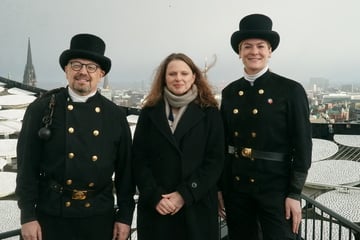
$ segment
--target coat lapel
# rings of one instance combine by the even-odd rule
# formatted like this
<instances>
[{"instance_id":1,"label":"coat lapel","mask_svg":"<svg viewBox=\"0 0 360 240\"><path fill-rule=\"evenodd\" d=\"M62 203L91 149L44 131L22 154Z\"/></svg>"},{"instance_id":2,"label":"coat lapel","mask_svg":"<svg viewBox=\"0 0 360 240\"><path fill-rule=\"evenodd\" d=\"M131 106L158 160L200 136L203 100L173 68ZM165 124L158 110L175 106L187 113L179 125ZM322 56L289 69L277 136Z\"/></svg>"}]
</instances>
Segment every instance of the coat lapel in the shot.
<instances>
[{"instance_id":1,"label":"coat lapel","mask_svg":"<svg viewBox=\"0 0 360 240\"><path fill-rule=\"evenodd\" d=\"M192 102L188 106L178 124L176 129L174 133L175 139L179 142L180 139L195 125L203 118L205 114L198 104L196 104Z\"/></svg>"},{"instance_id":2,"label":"coat lapel","mask_svg":"<svg viewBox=\"0 0 360 240\"><path fill-rule=\"evenodd\" d=\"M155 126L158 130L162 134L167 138L170 143L177 147L177 145L170 128L168 121L166 117L165 108L164 102L162 100L161 103L157 104L153 109L153 110L149 112L149 117L150 115L151 120Z\"/></svg>"}]
</instances>

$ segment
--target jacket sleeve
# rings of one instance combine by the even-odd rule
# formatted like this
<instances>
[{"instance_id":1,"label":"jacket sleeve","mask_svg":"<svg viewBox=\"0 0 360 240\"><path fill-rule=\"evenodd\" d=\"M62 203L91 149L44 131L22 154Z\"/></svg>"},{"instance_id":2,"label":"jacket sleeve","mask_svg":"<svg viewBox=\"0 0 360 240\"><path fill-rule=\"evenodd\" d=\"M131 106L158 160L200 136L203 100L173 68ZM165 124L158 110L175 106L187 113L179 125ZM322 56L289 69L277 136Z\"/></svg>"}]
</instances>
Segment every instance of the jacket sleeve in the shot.
<instances>
[{"instance_id":1,"label":"jacket sleeve","mask_svg":"<svg viewBox=\"0 0 360 240\"><path fill-rule=\"evenodd\" d=\"M302 86L300 84L296 84L292 92L292 96L290 96L290 113L289 122L294 124L291 125L292 133L293 155L293 159L291 171L290 176L290 182L288 192L288 196L295 199L299 199L302 190L306 180L308 170L311 165L312 141L311 124L309 118L309 106L306 93Z\"/></svg>"},{"instance_id":2,"label":"jacket sleeve","mask_svg":"<svg viewBox=\"0 0 360 240\"><path fill-rule=\"evenodd\" d=\"M42 115L44 111L40 104L37 101L29 105L24 115L22 127L18 138L17 147L17 161L18 167L15 192L18 199L18 203L21 213L21 224L35 220L36 220L35 207L37 203L39 179L40 175L40 166L42 145L42 141L38 136L38 131L42 126Z\"/></svg>"},{"instance_id":3,"label":"jacket sleeve","mask_svg":"<svg viewBox=\"0 0 360 240\"><path fill-rule=\"evenodd\" d=\"M150 120L149 119L148 113L146 108L143 108L138 119L134 135L133 142L133 146L134 172L137 186L143 197L142 200L143 202L146 198L146 204L150 206L155 207L161 199L161 195L167 193L162 187L157 184L150 167L150 154L152 151L148 142L151 138L148 133Z\"/></svg>"},{"instance_id":4,"label":"jacket sleeve","mask_svg":"<svg viewBox=\"0 0 360 240\"><path fill-rule=\"evenodd\" d=\"M115 168L115 186L116 190L117 202L116 221L131 225L135 206L134 196L135 192L135 183L132 172L131 145L132 144L131 133L127 120L124 114L123 115L121 111L119 122L116 124L119 124L121 129L121 138L119 144L117 162Z\"/></svg>"}]
</instances>

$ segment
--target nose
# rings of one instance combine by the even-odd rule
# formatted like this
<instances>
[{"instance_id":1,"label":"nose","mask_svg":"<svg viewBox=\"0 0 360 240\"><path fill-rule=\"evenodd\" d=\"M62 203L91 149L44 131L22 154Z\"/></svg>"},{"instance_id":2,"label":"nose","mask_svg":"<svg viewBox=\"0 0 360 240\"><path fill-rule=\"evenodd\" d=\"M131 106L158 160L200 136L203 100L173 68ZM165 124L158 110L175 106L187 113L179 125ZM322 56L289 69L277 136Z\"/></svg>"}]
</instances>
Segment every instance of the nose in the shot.
<instances>
[{"instance_id":1,"label":"nose","mask_svg":"<svg viewBox=\"0 0 360 240\"><path fill-rule=\"evenodd\" d=\"M86 65L82 65L79 71L79 72L83 73L87 73L87 67L86 69L87 66Z\"/></svg>"},{"instance_id":2,"label":"nose","mask_svg":"<svg viewBox=\"0 0 360 240\"><path fill-rule=\"evenodd\" d=\"M176 73L175 80L180 80L181 78L181 74L179 72L177 75Z\"/></svg>"}]
</instances>

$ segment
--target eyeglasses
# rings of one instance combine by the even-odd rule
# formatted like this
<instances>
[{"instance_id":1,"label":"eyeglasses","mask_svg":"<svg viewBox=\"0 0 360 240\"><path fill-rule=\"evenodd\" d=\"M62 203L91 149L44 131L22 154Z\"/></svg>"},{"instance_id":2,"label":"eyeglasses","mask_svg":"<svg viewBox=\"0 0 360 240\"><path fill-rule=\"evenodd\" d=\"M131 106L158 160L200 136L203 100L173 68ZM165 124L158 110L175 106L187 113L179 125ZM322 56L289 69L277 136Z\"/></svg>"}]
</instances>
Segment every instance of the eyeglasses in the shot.
<instances>
[{"instance_id":1,"label":"eyeglasses","mask_svg":"<svg viewBox=\"0 0 360 240\"><path fill-rule=\"evenodd\" d=\"M100 66L96 64L93 63L85 64L82 63L77 61L73 61L71 62L70 63L71 69L75 71L79 71L81 70L83 66L85 66L87 71L90 73L94 73Z\"/></svg>"}]
</instances>

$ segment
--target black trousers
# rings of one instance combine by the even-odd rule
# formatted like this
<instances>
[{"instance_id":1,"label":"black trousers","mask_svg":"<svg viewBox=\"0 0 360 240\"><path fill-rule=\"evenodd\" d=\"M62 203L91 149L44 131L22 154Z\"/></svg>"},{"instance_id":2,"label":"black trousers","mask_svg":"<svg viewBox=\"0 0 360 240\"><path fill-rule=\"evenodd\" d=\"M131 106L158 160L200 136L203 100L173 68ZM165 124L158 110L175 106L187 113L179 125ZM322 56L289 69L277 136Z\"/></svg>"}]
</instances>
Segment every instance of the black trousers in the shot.
<instances>
[{"instance_id":1,"label":"black trousers","mask_svg":"<svg viewBox=\"0 0 360 240\"><path fill-rule=\"evenodd\" d=\"M114 219L114 213L103 215L87 217L71 218L67 218L52 216L40 213L38 213L38 220L41 227L43 240L101 240L111 240L113 235Z\"/></svg>"},{"instance_id":2,"label":"black trousers","mask_svg":"<svg viewBox=\"0 0 360 240\"><path fill-rule=\"evenodd\" d=\"M227 218L228 234L230 240L283 240L296 239L296 234L292 233L291 224L292 224L291 220L286 220L285 215L285 194L277 192L271 193L261 193L257 192L255 193L233 192L224 196L225 205Z\"/></svg>"}]
</instances>

